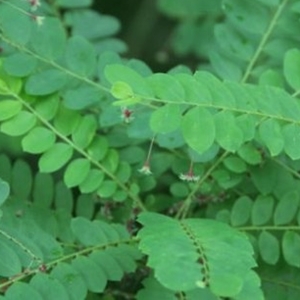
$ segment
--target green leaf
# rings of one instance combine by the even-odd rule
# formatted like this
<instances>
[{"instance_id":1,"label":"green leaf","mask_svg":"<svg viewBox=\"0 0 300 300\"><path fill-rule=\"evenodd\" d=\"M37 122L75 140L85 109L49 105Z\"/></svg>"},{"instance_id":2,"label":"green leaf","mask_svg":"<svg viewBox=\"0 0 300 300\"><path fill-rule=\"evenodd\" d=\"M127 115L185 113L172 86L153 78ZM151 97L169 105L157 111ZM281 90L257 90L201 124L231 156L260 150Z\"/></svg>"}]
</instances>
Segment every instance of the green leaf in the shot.
<instances>
[{"instance_id":1,"label":"green leaf","mask_svg":"<svg viewBox=\"0 0 300 300\"><path fill-rule=\"evenodd\" d=\"M239 104L240 99L240 95L236 98L239 99L236 104L236 100L232 93L232 91L228 89L227 85L226 85L220 81L214 76L211 73L203 71L197 71L194 75L195 79L200 82L208 88L210 93L212 97L212 101L214 105L219 107L220 108L227 107L237 108L235 107Z\"/></svg>"},{"instance_id":2,"label":"green leaf","mask_svg":"<svg viewBox=\"0 0 300 300\"><path fill-rule=\"evenodd\" d=\"M116 281L120 281L124 274L122 269L120 265L114 257L106 251L102 251L100 252L94 252L89 256L94 262L94 263L98 265L103 269L108 280Z\"/></svg>"},{"instance_id":3,"label":"green leaf","mask_svg":"<svg viewBox=\"0 0 300 300\"><path fill-rule=\"evenodd\" d=\"M68 300L70 299L65 288L64 287L57 279L47 274L39 273L38 273L31 279L30 284L33 288L39 292L43 298L43 300L47 299L48 300L60 299L61 300Z\"/></svg>"},{"instance_id":4,"label":"green leaf","mask_svg":"<svg viewBox=\"0 0 300 300\"><path fill-rule=\"evenodd\" d=\"M42 57L50 60L54 60L62 56L65 50L66 40L66 32L61 21L57 18L47 16L44 20L42 26L34 26L33 32L31 36L30 43L35 52Z\"/></svg>"},{"instance_id":5,"label":"green leaf","mask_svg":"<svg viewBox=\"0 0 300 300\"><path fill-rule=\"evenodd\" d=\"M240 128L243 134L243 139L246 143L246 141L250 141L254 139L256 128L256 119L254 116L246 114L243 114L237 117L236 118L236 123L238 128Z\"/></svg>"},{"instance_id":6,"label":"green leaf","mask_svg":"<svg viewBox=\"0 0 300 300\"><path fill-rule=\"evenodd\" d=\"M237 226L245 225L248 221L250 217L251 210L253 202L250 198L246 196L241 196L234 204L231 213L231 225L239 227Z\"/></svg>"},{"instance_id":7,"label":"green leaf","mask_svg":"<svg viewBox=\"0 0 300 300\"><path fill-rule=\"evenodd\" d=\"M55 199L54 197L55 208L59 211L64 210L62 211L70 212L71 214L73 207L73 202L74 202L72 193L70 189L69 190L61 180L55 187Z\"/></svg>"},{"instance_id":8,"label":"green leaf","mask_svg":"<svg viewBox=\"0 0 300 300\"><path fill-rule=\"evenodd\" d=\"M173 102L183 102L185 99L185 92L183 88L180 84L176 79L176 78L168 74L158 73L156 73L147 78L147 81L152 88L154 92L155 96L161 99Z\"/></svg>"},{"instance_id":9,"label":"green leaf","mask_svg":"<svg viewBox=\"0 0 300 300\"><path fill-rule=\"evenodd\" d=\"M32 172L30 166L24 161L20 159L19 159L14 163L13 167L11 180L11 184L12 194L22 199L26 199L27 200L31 192L33 179L32 178Z\"/></svg>"},{"instance_id":10,"label":"green leaf","mask_svg":"<svg viewBox=\"0 0 300 300\"><path fill-rule=\"evenodd\" d=\"M236 81L240 81L242 77L242 71L240 67L235 63L234 63L224 55L223 54L225 54L222 50L222 55L219 51L212 50L209 54L209 59L214 70L219 77L229 80ZM218 42L222 48L222 46L223 46L220 41L220 38ZM234 47L233 43L234 42L230 41L230 45ZM233 55L238 53L233 53L229 53L234 57ZM215 30L215 36L217 32ZM243 54L243 50L238 52L242 52ZM226 39L225 37L224 40Z\"/></svg>"},{"instance_id":11,"label":"green leaf","mask_svg":"<svg viewBox=\"0 0 300 300\"><path fill-rule=\"evenodd\" d=\"M55 128L61 133L66 136L70 135L75 129L78 125L81 119L81 117L79 113L72 110L68 109L63 106L60 106L58 112L55 117L54 122Z\"/></svg>"},{"instance_id":12,"label":"green leaf","mask_svg":"<svg viewBox=\"0 0 300 300\"><path fill-rule=\"evenodd\" d=\"M278 262L280 255L280 249L278 240L275 236L270 233L266 231L262 231L259 236L258 241L259 250L263 260L269 264L274 265Z\"/></svg>"},{"instance_id":13,"label":"green leaf","mask_svg":"<svg viewBox=\"0 0 300 300\"><path fill-rule=\"evenodd\" d=\"M104 291L107 282L106 277L106 276L100 267L96 264L90 259L84 256L78 256L77 258L72 261L72 267L80 273L84 279L86 283L88 289L92 292L96 293L100 293Z\"/></svg>"},{"instance_id":14,"label":"green leaf","mask_svg":"<svg viewBox=\"0 0 300 300\"><path fill-rule=\"evenodd\" d=\"M5 299L10 300L22 299L43 300L43 299L40 293L32 287L29 285L23 282L16 282L8 289L5 295Z\"/></svg>"},{"instance_id":15,"label":"green leaf","mask_svg":"<svg viewBox=\"0 0 300 300\"><path fill-rule=\"evenodd\" d=\"M103 245L109 242L106 236L104 229L101 228L101 223L93 222L90 221L85 218L81 217L77 217L71 220L71 228L73 233L79 242L85 246L88 246ZM107 230L113 231L113 230L109 225L105 225L107 226Z\"/></svg>"},{"instance_id":16,"label":"green leaf","mask_svg":"<svg viewBox=\"0 0 300 300\"><path fill-rule=\"evenodd\" d=\"M290 49L290 50L286 52L284 59L284 69L283 67L285 77L290 86L295 90L300 90L300 51L297 49Z\"/></svg>"},{"instance_id":17,"label":"green leaf","mask_svg":"<svg viewBox=\"0 0 300 300\"><path fill-rule=\"evenodd\" d=\"M95 104L99 103L102 96L102 93L97 88L84 85L83 85L76 88L72 89L65 92L63 96L63 102L67 108L69 108L73 110L80 110L88 107Z\"/></svg>"},{"instance_id":18,"label":"green leaf","mask_svg":"<svg viewBox=\"0 0 300 300\"><path fill-rule=\"evenodd\" d=\"M215 126L213 117L207 109L199 107L196 107L191 109L183 116L181 126L181 130L184 138L189 146L193 149L201 154L207 150L211 147L214 141L215 137Z\"/></svg>"},{"instance_id":19,"label":"green leaf","mask_svg":"<svg viewBox=\"0 0 300 300\"><path fill-rule=\"evenodd\" d=\"M5 202L8 197L10 193L10 188L9 184L1 179L0 180L0 206Z\"/></svg>"},{"instance_id":20,"label":"green leaf","mask_svg":"<svg viewBox=\"0 0 300 300\"><path fill-rule=\"evenodd\" d=\"M280 200L275 210L274 215L274 221L275 225L280 225L289 224L293 219L298 211L299 207L299 195L297 191L289 191L289 192L285 194L283 198L281 199Z\"/></svg>"},{"instance_id":21,"label":"green leaf","mask_svg":"<svg viewBox=\"0 0 300 300\"><path fill-rule=\"evenodd\" d=\"M38 112L39 116L48 121L53 119L56 115L59 107L60 102L60 98L58 95L54 94L39 100L35 105L35 110Z\"/></svg>"},{"instance_id":22,"label":"green leaf","mask_svg":"<svg viewBox=\"0 0 300 300\"><path fill-rule=\"evenodd\" d=\"M262 158L260 152L251 144L245 144L241 146L241 147L238 151L238 155L246 162L251 165L256 165L262 162Z\"/></svg>"},{"instance_id":23,"label":"green leaf","mask_svg":"<svg viewBox=\"0 0 300 300\"><path fill-rule=\"evenodd\" d=\"M56 0L56 2L59 6L67 8L77 8L89 6L92 4L92 0Z\"/></svg>"},{"instance_id":24,"label":"green leaf","mask_svg":"<svg viewBox=\"0 0 300 300\"><path fill-rule=\"evenodd\" d=\"M76 205L76 210L75 215L79 217L84 217L88 219L92 219L94 214L95 206L95 201L93 197L93 195L89 194L82 194L77 198Z\"/></svg>"},{"instance_id":25,"label":"green leaf","mask_svg":"<svg viewBox=\"0 0 300 300\"><path fill-rule=\"evenodd\" d=\"M176 297L174 292L166 288L159 283L155 278L151 277L147 277L142 283L143 285L143 289L140 289L137 294L137 300L149 300L153 298L153 294L157 299L172 300L176 300Z\"/></svg>"},{"instance_id":26,"label":"green leaf","mask_svg":"<svg viewBox=\"0 0 300 300\"><path fill-rule=\"evenodd\" d=\"M118 180L123 183L127 183L129 181L131 174L131 168L128 162L123 161L118 164L117 169L115 175Z\"/></svg>"},{"instance_id":27,"label":"green leaf","mask_svg":"<svg viewBox=\"0 0 300 300\"><path fill-rule=\"evenodd\" d=\"M0 275L4 277L11 277L16 275L22 271L22 266L19 258L13 249L7 245L7 244L0 240L0 254L2 258L6 258L0 260Z\"/></svg>"},{"instance_id":28,"label":"green leaf","mask_svg":"<svg viewBox=\"0 0 300 300\"><path fill-rule=\"evenodd\" d=\"M23 77L27 76L33 72L37 65L37 59L34 57L28 54L24 53L15 53L5 58L3 64L4 70L10 75L19 77Z\"/></svg>"},{"instance_id":29,"label":"green leaf","mask_svg":"<svg viewBox=\"0 0 300 300\"><path fill-rule=\"evenodd\" d=\"M11 118L18 114L21 110L22 108L22 104L19 102L11 100L1 100L0 103L0 121L3 121Z\"/></svg>"},{"instance_id":30,"label":"green leaf","mask_svg":"<svg viewBox=\"0 0 300 300\"><path fill-rule=\"evenodd\" d=\"M51 272L51 277L57 278L59 282L63 285L65 289L68 293L69 299L86 299L87 293L87 286L83 278L78 272L77 270L70 265L65 263L61 263L56 266L55 266Z\"/></svg>"},{"instance_id":31,"label":"green leaf","mask_svg":"<svg viewBox=\"0 0 300 300\"><path fill-rule=\"evenodd\" d=\"M299 145L300 141L300 126L293 123L292 124L288 124L283 127L282 132L282 136L283 134L285 144L284 145L284 150L285 152L291 159L295 160L300 158L300 149Z\"/></svg>"},{"instance_id":32,"label":"green leaf","mask_svg":"<svg viewBox=\"0 0 300 300\"><path fill-rule=\"evenodd\" d=\"M224 54L227 56L221 56L222 60L229 56L233 58L233 57L237 58L237 57L245 61L249 61L252 57L254 53L254 48L252 43L246 42L241 34L234 30L232 28L229 24L219 23L214 28L214 33L216 40L218 44L221 48L222 54ZM231 78L237 80L242 78L233 78L235 77ZM229 61L232 63L232 60ZM231 79L230 77L227 79Z\"/></svg>"},{"instance_id":33,"label":"green leaf","mask_svg":"<svg viewBox=\"0 0 300 300\"><path fill-rule=\"evenodd\" d=\"M243 286L240 292L236 295L234 299L239 300L254 300L252 299L261 300L265 300L264 291L260 288L260 284L261 285L259 276L256 273L252 272L253 273L249 273L245 276Z\"/></svg>"},{"instance_id":34,"label":"green leaf","mask_svg":"<svg viewBox=\"0 0 300 300\"><path fill-rule=\"evenodd\" d=\"M252 224L258 226L266 224L271 218L273 214L274 202L274 201L273 197L269 196L264 196L260 195L254 202L252 209L251 216Z\"/></svg>"},{"instance_id":35,"label":"green leaf","mask_svg":"<svg viewBox=\"0 0 300 300\"><path fill-rule=\"evenodd\" d=\"M235 156L233 156L225 158L223 162L226 167L226 168L235 173L243 173L247 171L247 166L245 162L241 159L240 158Z\"/></svg>"},{"instance_id":36,"label":"green leaf","mask_svg":"<svg viewBox=\"0 0 300 300\"><path fill-rule=\"evenodd\" d=\"M132 69L126 66L118 64L113 64L105 67L105 75L108 81L112 84L113 84L120 81L125 83L129 85L133 91L135 93L139 96L150 97L154 97L153 92L151 88L147 82L145 78L144 78L138 73Z\"/></svg>"},{"instance_id":37,"label":"green leaf","mask_svg":"<svg viewBox=\"0 0 300 300\"><path fill-rule=\"evenodd\" d=\"M222 148L223 148L228 151L233 152L234 152L239 149L243 141L243 133L238 127L236 123L234 115L231 112L227 111L223 111L214 115L214 118L216 130L216 140Z\"/></svg>"},{"instance_id":38,"label":"green leaf","mask_svg":"<svg viewBox=\"0 0 300 300\"><path fill-rule=\"evenodd\" d=\"M56 138L55 134L51 131L43 127L34 127L22 140L22 146L24 150L24 151L35 154L42 153L49 149L55 142Z\"/></svg>"},{"instance_id":39,"label":"green leaf","mask_svg":"<svg viewBox=\"0 0 300 300\"><path fill-rule=\"evenodd\" d=\"M121 190L117 190L112 196L113 201L119 202L123 202L128 199L128 193L125 191Z\"/></svg>"},{"instance_id":40,"label":"green leaf","mask_svg":"<svg viewBox=\"0 0 300 300\"><path fill-rule=\"evenodd\" d=\"M124 107L131 106L140 102L141 102L141 98L138 96L134 96L124 99L116 101L113 102L114 107L115 106L119 106Z\"/></svg>"},{"instance_id":41,"label":"green leaf","mask_svg":"<svg viewBox=\"0 0 300 300\"><path fill-rule=\"evenodd\" d=\"M190 192L188 187L185 183L181 182L174 182L170 187L170 191L175 197L184 198L188 196L189 192Z\"/></svg>"},{"instance_id":42,"label":"green leaf","mask_svg":"<svg viewBox=\"0 0 300 300\"><path fill-rule=\"evenodd\" d=\"M15 43L22 45L25 45L29 40L31 35L32 27L33 27L31 18L29 18L27 14L23 13L22 9L16 9L13 5L9 5L1 5L0 14L0 23L1 29L4 35ZM24 6L17 2L17 7ZM18 22L14 21L18 19Z\"/></svg>"},{"instance_id":43,"label":"green leaf","mask_svg":"<svg viewBox=\"0 0 300 300\"><path fill-rule=\"evenodd\" d=\"M90 170L90 161L86 159L82 158L79 158L74 160L68 165L64 174L64 181L66 185L70 188L78 185L84 181L88 174Z\"/></svg>"},{"instance_id":44,"label":"green leaf","mask_svg":"<svg viewBox=\"0 0 300 300\"><path fill-rule=\"evenodd\" d=\"M54 180L52 176L48 174L38 173L37 173L34 179L33 192L33 201L39 205L43 207L50 207L54 198Z\"/></svg>"},{"instance_id":45,"label":"green leaf","mask_svg":"<svg viewBox=\"0 0 300 300\"><path fill-rule=\"evenodd\" d=\"M114 149L109 149L106 154L102 162L103 168L112 173L113 173L117 170L119 163L119 157L118 152Z\"/></svg>"},{"instance_id":46,"label":"green leaf","mask_svg":"<svg viewBox=\"0 0 300 300\"><path fill-rule=\"evenodd\" d=\"M108 142L106 138L97 135L93 140L87 149L87 153L95 160L99 161L103 159L106 155L108 151Z\"/></svg>"},{"instance_id":47,"label":"green leaf","mask_svg":"<svg viewBox=\"0 0 300 300\"><path fill-rule=\"evenodd\" d=\"M72 71L82 76L88 76L92 74L96 65L96 54L94 48L87 40L80 36L73 36L68 39L66 50L66 60L68 68Z\"/></svg>"},{"instance_id":48,"label":"green leaf","mask_svg":"<svg viewBox=\"0 0 300 300\"><path fill-rule=\"evenodd\" d=\"M161 107L160 107L152 113L150 121L150 126L152 130L156 133L163 133L163 134L171 132L177 129L180 125L181 117L181 113L179 105L167 104Z\"/></svg>"},{"instance_id":49,"label":"green leaf","mask_svg":"<svg viewBox=\"0 0 300 300\"><path fill-rule=\"evenodd\" d=\"M202 83L203 82L197 80L193 77L189 75L180 73L175 75L176 80L177 79L184 89L185 95L185 101L193 103L197 103L210 104L212 103L212 97L210 92L206 85Z\"/></svg>"},{"instance_id":50,"label":"green leaf","mask_svg":"<svg viewBox=\"0 0 300 300\"><path fill-rule=\"evenodd\" d=\"M48 70L39 72L30 76L26 82L25 87L26 92L31 95L40 96L47 95L55 92L58 91L66 84L67 80L66 74L59 70L51 69Z\"/></svg>"},{"instance_id":51,"label":"green leaf","mask_svg":"<svg viewBox=\"0 0 300 300\"><path fill-rule=\"evenodd\" d=\"M224 272L220 271L222 272L216 272L215 277L216 283L211 286L211 289L213 293L217 295L228 294L235 295L239 293L241 291L243 283L241 278L239 278L236 276L230 274L229 276Z\"/></svg>"},{"instance_id":52,"label":"green leaf","mask_svg":"<svg viewBox=\"0 0 300 300\"><path fill-rule=\"evenodd\" d=\"M90 144L94 137L97 129L97 123L95 118L91 115L84 115L80 120L78 124L74 130L72 134L72 139L76 145L82 149L84 149Z\"/></svg>"},{"instance_id":53,"label":"green leaf","mask_svg":"<svg viewBox=\"0 0 300 300\"><path fill-rule=\"evenodd\" d=\"M259 127L259 131L260 137L267 147L269 149L271 156L275 156L279 154L283 150L284 144L284 140L281 132L281 128L277 121L272 119L267 119L261 123Z\"/></svg>"},{"instance_id":54,"label":"green leaf","mask_svg":"<svg viewBox=\"0 0 300 300\"><path fill-rule=\"evenodd\" d=\"M50 173L58 170L68 162L71 158L73 154L73 149L70 145L63 143L56 143L41 156L39 160L39 168L41 172Z\"/></svg>"},{"instance_id":55,"label":"green leaf","mask_svg":"<svg viewBox=\"0 0 300 300\"><path fill-rule=\"evenodd\" d=\"M228 18L233 23L235 27L246 32L250 32L255 34L259 34L261 32L265 32L267 28L268 24L268 11L263 6L258 3L251 1L247 0L242 3L237 0L226 0L223 4L224 11L225 11Z\"/></svg>"},{"instance_id":56,"label":"green leaf","mask_svg":"<svg viewBox=\"0 0 300 300\"><path fill-rule=\"evenodd\" d=\"M102 171L95 169L91 169L93 170L90 170L85 179L80 183L79 188L82 193L90 193L96 190L100 186L103 181L104 177L104 173Z\"/></svg>"},{"instance_id":57,"label":"green leaf","mask_svg":"<svg viewBox=\"0 0 300 300\"><path fill-rule=\"evenodd\" d=\"M79 10L67 10L64 16L65 23L72 28L72 35L82 36L89 40L93 40L102 38L106 38L97 43L97 45L100 49L98 51L104 52L110 50L105 47L102 43L109 42L118 41L114 39L112 40L107 37L114 34L115 34L119 31L120 27L120 21L116 18L109 15L105 15L101 14L94 10L86 9L81 9ZM81 0L74 1L68 0L70 7L74 4L74 7L83 5L88 2L93 2L88 0L83 1ZM63 1L67 3L67 0Z\"/></svg>"},{"instance_id":58,"label":"green leaf","mask_svg":"<svg viewBox=\"0 0 300 300\"><path fill-rule=\"evenodd\" d=\"M220 1L208 2L200 2L196 0L190 0L187 2L183 2L179 0L163 0L158 2L158 8L164 13L170 16L180 18L178 19L183 19L188 17L192 19L200 15L207 13L212 13L218 11L220 8Z\"/></svg>"},{"instance_id":59,"label":"green leaf","mask_svg":"<svg viewBox=\"0 0 300 300\"><path fill-rule=\"evenodd\" d=\"M140 239L139 247L143 253L148 255L148 266L153 268L156 279L165 287L174 291L190 291L195 289L200 286L204 287L207 283L212 292L216 295L224 297L232 297L236 295L241 291L245 277L252 272L251 269L255 266L255 262L252 257L253 251L251 245L246 237L225 224L213 220L201 219L186 219L179 221L159 214L146 212L139 215L138 221L143 224L143 229L139 231L138 236ZM235 260L237 256L241 260ZM258 289L259 281L256 287Z\"/></svg>"},{"instance_id":60,"label":"green leaf","mask_svg":"<svg viewBox=\"0 0 300 300\"><path fill-rule=\"evenodd\" d=\"M100 197L104 198L108 198L112 196L116 191L117 189L117 185L115 181L109 180L104 180L97 191L97 193Z\"/></svg>"},{"instance_id":61,"label":"green leaf","mask_svg":"<svg viewBox=\"0 0 300 300\"><path fill-rule=\"evenodd\" d=\"M119 81L118 81L114 83L113 84L111 88L111 94L117 99L124 99L129 98L134 96L133 92L131 88L127 83Z\"/></svg>"},{"instance_id":62,"label":"green leaf","mask_svg":"<svg viewBox=\"0 0 300 300\"><path fill-rule=\"evenodd\" d=\"M278 174L279 171L277 165L276 165L271 162L266 162L263 167L261 167L253 168L250 172L252 181L261 194L266 195L270 194L276 186L276 181Z\"/></svg>"},{"instance_id":63,"label":"green leaf","mask_svg":"<svg viewBox=\"0 0 300 300\"><path fill-rule=\"evenodd\" d=\"M300 255L299 257L300 249L300 236L296 232L290 231L285 231L284 236L283 234L282 246L283 254L284 258L289 265L294 266L298 268L300 267Z\"/></svg>"},{"instance_id":64,"label":"green leaf","mask_svg":"<svg viewBox=\"0 0 300 300\"><path fill-rule=\"evenodd\" d=\"M8 135L15 136L19 136L23 135L29 131L35 124L37 120L35 115L26 111L21 111L20 113L6 121L2 123L0 128L2 132Z\"/></svg>"}]
</instances>

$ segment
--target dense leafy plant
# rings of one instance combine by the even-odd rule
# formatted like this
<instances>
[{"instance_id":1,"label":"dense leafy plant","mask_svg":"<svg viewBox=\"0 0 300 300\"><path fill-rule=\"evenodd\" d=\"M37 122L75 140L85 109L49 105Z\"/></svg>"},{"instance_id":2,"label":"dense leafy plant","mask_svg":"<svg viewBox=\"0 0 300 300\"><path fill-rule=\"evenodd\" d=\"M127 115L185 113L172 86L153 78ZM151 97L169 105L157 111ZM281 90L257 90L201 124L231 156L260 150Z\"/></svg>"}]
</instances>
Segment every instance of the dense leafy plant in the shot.
<instances>
[{"instance_id":1,"label":"dense leafy plant","mask_svg":"<svg viewBox=\"0 0 300 300\"><path fill-rule=\"evenodd\" d=\"M286 0L185 0L160 0L157 5L161 12L178 21L172 40L172 50L178 55L194 54L203 62L195 72L184 66L175 67L167 73L155 73L141 60L120 58L127 45L113 37L120 25L115 18L90 10L91 0L57 0L53 1L1 0L0 5L1 68L0 73L0 139L2 152L0 158L0 253L1 299L189 299L233 299L237 300L260 299L298 299L300 271L300 213L299 209L300 185L300 105L297 97L300 91L299 2Z\"/></svg>"}]
</instances>

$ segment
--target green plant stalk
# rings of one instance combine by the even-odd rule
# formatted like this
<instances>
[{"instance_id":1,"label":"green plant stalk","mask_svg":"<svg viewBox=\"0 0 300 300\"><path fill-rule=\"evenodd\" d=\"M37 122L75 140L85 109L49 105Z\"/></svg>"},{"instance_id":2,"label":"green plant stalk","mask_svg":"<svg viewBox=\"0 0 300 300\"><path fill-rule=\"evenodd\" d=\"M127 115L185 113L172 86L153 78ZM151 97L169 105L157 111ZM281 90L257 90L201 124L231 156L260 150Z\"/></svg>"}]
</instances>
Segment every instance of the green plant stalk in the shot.
<instances>
[{"instance_id":1,"label":"green plant stalk","mask_svg":"<svg viewBox=\"0 0 300 300\"><path fill-rule=\"evenodd\" d=\"M240 231L262 231L266 230L277 231L284 231L291 230L300 231L300 226L279 226L273 225L275 226L268 225L270 226L253 226L235 227Z\"/></svg>"},{"instance_id":2,"label":"green plant stalk","mask_svg":"<svg viewBox=\"0 0 300 300\"><path fill-rule=\"evenodd\" d=\"M10 91L10 95L22 103L23 106L31 112L48 128L59 138L64 141L68 144L76 151L91 162L95 166L102 171L109 177L116 182L119 187L126 192L128 196L132 199L135 206L139 207L142 211L146 211L146 209L144 205L137 195L133 194L128 187L124 184L112 173L104 167L104 166L94 159L87 153L82 149L74 144L71 140L62 134L49 122L40 115L24 100L17 94L13 93L15 92Z\"/></svg>"},{"instance_id":3,"label":"green plant stalk","mask_svg":"<svg viewBox=\"0 0 300 300\"><path fill-rule=\"evenodd\" d=\"M0 290L2 290L14 283L18 281L20 281L41 271L40 268L42 264L45 268L47 272L48 271L54 267L59 263L69 261L76 258L78 256L82 255L86 255L96 250L104 250L109 247L115 247L122 244L132 244L137 242L137 240L135 239L130 239L128 240L127 240L111 243L105 245L97 246L92 246L70 254L60 257L60 258L47 263L42 263L37 267L33 269L28 269L26 270L18 276L12 278L4 282L5 283L0 284Z\"/></svg>"},{"instance_id":4,"label":"green plant stalk","mask_svg":"<svg viewBox=\"0 0 300 300\"><path fill-rule=\"evenodd\" d=\"M35 261L40 264L42 263L42 260L38 257L29 249L25 246L19 241L12 236L10 235L6 232L1 229L0 230L0 234L2 235L10 241L15 244L24 251L27 255L31 257L32 261L31 261L30 265ZM28 268L30 267L29 265Z\"/></svg>"},{"instance_id":5,"label":"green plant stalk","mask_svg":"<svg viewBox=\"0 0 300 300\"><path fill-rule=\"evenodd\" d=\"M285 7L289 1L290 0L283 0L281 4L278 7L270 22L268 27L259 44L254 54L247 67L241 82L244 83L247 81L252 71L254 66L258 59L261 53L273 31L279 18Z\"/></svg>"}]
</instances>

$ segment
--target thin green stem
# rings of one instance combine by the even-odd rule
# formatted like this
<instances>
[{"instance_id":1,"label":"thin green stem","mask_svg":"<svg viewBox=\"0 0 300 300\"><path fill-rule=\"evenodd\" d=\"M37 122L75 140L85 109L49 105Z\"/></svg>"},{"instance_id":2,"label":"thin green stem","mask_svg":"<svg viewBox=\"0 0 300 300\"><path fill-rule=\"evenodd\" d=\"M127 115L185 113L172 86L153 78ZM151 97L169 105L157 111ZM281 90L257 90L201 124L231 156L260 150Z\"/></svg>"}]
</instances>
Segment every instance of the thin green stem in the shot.
<instances>
[{"instance_id":1,"label":"thin green stem","mask_svg":"<svg viewBox=\"0 0 300 300\"><path fill-rule=\"evenodd\" d=\"M300 231L300 226L279 226L273 225L275 226L269 225L267 226L252 226L236 227L237 230L242 231L261 231L265 230L276 231L284 231L291 230Z\"/></svg>"},{"instance_id":2,"label":"thin green stem","mask_svg":"<svg viewBox=\"0 0 300 300\"><path fill-rule=\"evenodd\" d=\"M0 2L1 2L7 5L20 12L24 14L25 15L29 16L29 17L33 15L31 14L19 7L10 2L2 0L0 0Z\"/></svg>"},{"instance_id":3,"label":"thin green stem","mask_svg":"<svg viewBox=\"0 0 300 300\"><path fill-rule=\"evenodd\" d=\"M278 280L267 278L263 276L261 276L261 278L263 281L278 285L280 285L286 287L295 289L300 291L300 286L298 286L294 284L286 282L279 280Z\"/></svg>"},{"instance_id":4,"label":"thin green stem","mask_svg":"<svg viewBox=\"0 0 300 300\"><path fill-rule=\"evenodd\" d=\"M153 136L153 138L151 140L147 156L146 161L148 164L149 164L151 156L152 151L155 138L155 136Z\"/></svg>"},{"instance_id":5,"label":"thin green stem","mask_svg":"<svg viewBox=\"0 0 300 300\"><path fill-rule=\"evenodd\" d=\"M6 232L0 229L0 234L4 236L6 239L10 241L16 245L21 249L29 256L31 257L33 263L33 261L35 261L40 264L41 262L42 264L42 260L38 257L29 249L25 246L19 241L12 236L10 235Z\"/></svg>"},{"instance_id":6,"label":"thin green stem","mask_svg":"<svg viewBox=\"0 0 300 300\"><path fill-rule=\"evenodd\" d=\"M289 172L294 176L299 179L300 179L300 174L295 170L290 167L283 162L278 159L273 158L273 161L282 167Z\"/></svg>"},{"instance_id":7,"label":"thin green stem","mask_svg":"<svg viewBox=\"0 0 300 300\"><path fill-rule=\"evenodd\" d=\"M104 92L110 93L110 89L85 77L79 75L67 69L60 65L41 56L22 46L16 44L12 42L0 33L0 37L7 43L13 47L19 50L29 54L44 62L74 78L84 82ZM255 110L251 110L243 109L239 107L227 107L215 104L216 103L202 103L191 101L189 101L188 104L192 106L210 108L219 110L230 111L234 113L251 115L264 118L276 119L276 120L289 123L294 123L300 125L300 121L295 119L287 118L280 115L276 115L265 113ZM136 97L139 97L145 100L138 104L148 107L155 108L155 105L149 105L149 103L170 104L174 104L174 101L171 99L160 99L153 97L148 97L146 98L140 95L135 94ZM175 105L186 105L188 103L186 101L177 101Z\"/></svg>"},{"instance_id":8,"label":"thin green stem","mask_svg":"<svg viewBox=\"0 0 300 300\"><path fill-rule=\"evenodd\" d=\"M8 44L22 52L26 53L47 64L59 70L73 78L77 79L82 82L84 82L100 90L105 92L110 93L110 89L90 79L73 72L70 70L62 66L57 63L39 55L36 53L25 47L20 45L13 42L2 34L0 34L1 39Z\"/></svg>"},{"instance_id":9,"label":"thin green stem","mask_svg":"<svg viewBox=\"0 0 300 300\"><path fill-rule=\"evenodd\" d=\"M135 238L127 240L123 240L118 242L111 243L99 246L99 245L88 247L76 252L69 254L63 256L50 262L44 264L45 269L48 270L54 267L58 264L67 261L69 261L81 255L87 255L92 252L96 250L103 250L107 248L108 247L115 247L122 244L127 244L125 245L131 244L136 242ZM37 267L32 269L28 269L22 273L8 280L1 284L0 285L0 290L2 290L14 283L18 281L20 281L39 272L40 272L40 266Z\"/></svg>"},{"instance_id":10,"label":"thin green stem","mask_svg":"<svg viewBox=\"0 0 300 300\"><path fill-rule=\"evenodd\" d=\"M264 48L267 42L273 31L280 16L289 0L283 0L281 4L278 7L269 24L266 31L262 37L262 38L254 54L247 67L241 82L244 83L247 81L251 73L253 68Z\"/></svg>"}]
</instances>

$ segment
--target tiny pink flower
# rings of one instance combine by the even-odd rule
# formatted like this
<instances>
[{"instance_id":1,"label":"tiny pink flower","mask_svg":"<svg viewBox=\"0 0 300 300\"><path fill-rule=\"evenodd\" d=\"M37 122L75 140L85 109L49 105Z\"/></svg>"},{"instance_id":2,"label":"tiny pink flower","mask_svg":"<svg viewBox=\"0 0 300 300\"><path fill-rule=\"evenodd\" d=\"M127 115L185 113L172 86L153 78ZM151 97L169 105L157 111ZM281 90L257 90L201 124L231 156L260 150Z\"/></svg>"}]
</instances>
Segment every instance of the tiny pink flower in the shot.
<instances>
[{"instance_id":1,"label":"tiny pink flower","mask_svg":"<svg viewBox=\"0 0 300 300\"><path fill-rule=\"evenodd\" d=\"M122 107L122 112L121 116L122 120L126 123L130 123L134 118L133 115L133 111L124 107L123 109Z\"/></svg>"},{"instance_id":2,"label":"tiny pink flower","mask_svg":"<svg viewBox=\"0 0 300 300\"><path fill-rule=\"evenodd\" d=\"M200 176L195 176L193 170L193 162L191 161L190 167L188 172L184 174L180 174L179 177L181 180L189 182L197 182L200 178Z\"/></svg>"},{"instance_id":3,"label":"tiny pink flower","mask_svg":"<svg viewBox=\"0 0 300 300\"><path fill-rule=\"evenodd\" d=\"M39 0L28 0L30 5L31 5L31 11L33 11L37 10L37 9L41 4Z\"/></svg>"},{"instance_id":4,"label":"tiny pink flower","mask_svg":"<svg viewBox=\"0 0 300 300\"><path fill-rule=\"evenodd\" d=\"M150 169L149 163L147 162L145 162L141 169L137 170L141 173L147 175L151 175L152 173Z\"/></svg>"},{"instance_id":5,"label":"tiny pink flower","mask_svg":"<svg viewBox=\"0 0 300 300\"><path fill-rule=\"evenodd\" d=\"M45 17L41 16L37 16L36 18L36 22L38 26L42 26L44 21Z\"/></svg>"},{"instance_id":6,"label":"tiny pink flower","mask_svg":"<svg viewBox=\"0 0 300 300\"><path fill-rule=\"evenodd\" d=\"M184 174L180 174L179 177L181 180L191 182L197 182L200 178L200 176L196 176L192 173L188 173Z\"/></svg>"},{"instance_id":7,"label":"tiny pink flower","mask_svg":"<svg viewBox=\"0 0 300 300\"><path fill-rule=\"evenodd\" d=\"M41 16L36 16L38 15L31 14L31 18L35 21L38 26L42 26L44 21L45 17Z\"/></svg>"}]
</instances>

